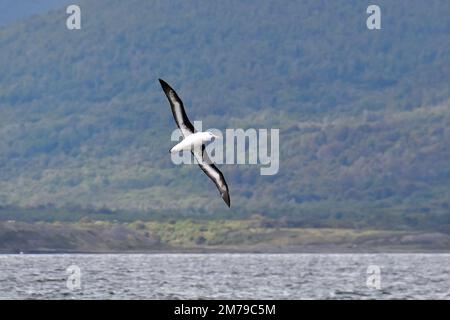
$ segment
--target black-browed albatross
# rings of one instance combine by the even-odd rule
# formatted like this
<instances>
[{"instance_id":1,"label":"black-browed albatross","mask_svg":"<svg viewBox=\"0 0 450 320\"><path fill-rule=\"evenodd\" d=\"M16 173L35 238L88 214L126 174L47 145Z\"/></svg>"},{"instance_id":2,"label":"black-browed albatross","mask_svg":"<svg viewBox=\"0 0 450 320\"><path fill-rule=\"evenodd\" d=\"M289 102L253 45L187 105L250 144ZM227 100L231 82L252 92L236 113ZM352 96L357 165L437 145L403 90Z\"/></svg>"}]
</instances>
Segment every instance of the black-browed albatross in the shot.
<instances>
[{"instance_id":1,"label":"black-browed albatross","mask_svg":"<svg viewBox=\"0 0 450 320\"><path fill-rule=\"evenodd\" d=\"M196 159L200 167L210 179L214 182L226 204L230 207L230 199L228 186L222 173L209 158L205 150L205 146L204 142L210 141L214 138L219 138L210 132L197 132L197 131L189 120L186 114L183 103L175 91L163 80L159 79L162 88L169 101L174 118L177 125L181 131L184 137L182 141L171 149L170 152L178 152L182 150L190 150Z\"/></svg>"}]
</instances>

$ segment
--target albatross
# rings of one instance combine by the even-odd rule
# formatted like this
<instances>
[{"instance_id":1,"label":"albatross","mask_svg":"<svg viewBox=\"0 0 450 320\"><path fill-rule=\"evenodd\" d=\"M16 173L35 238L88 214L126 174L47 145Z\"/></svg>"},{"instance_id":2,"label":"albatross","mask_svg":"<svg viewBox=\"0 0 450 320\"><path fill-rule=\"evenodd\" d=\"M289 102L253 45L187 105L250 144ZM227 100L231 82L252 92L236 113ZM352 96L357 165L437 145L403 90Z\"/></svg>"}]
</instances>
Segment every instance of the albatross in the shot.
<instances>
[{"instance_id":1,"label":"albatross","mask_svg":"<svg viewBox=\"0 0 450 320\"><path fill-rule=\"evenodd\" d=\"M194 156L203 172L214 182L227 206L230 207L230 199L228 186L222 173L209 158L205 149L205 142L208 142L215 138L221 138L210 132L198 132L194 127L188 118L182 101L174 90L163 80L159 78L159 81L165 94L169 101L174 119L184 138L181 142L174 146L170 151L172 153L179 152L185 150L190 150Z\"/></svg>"}]
</instances>

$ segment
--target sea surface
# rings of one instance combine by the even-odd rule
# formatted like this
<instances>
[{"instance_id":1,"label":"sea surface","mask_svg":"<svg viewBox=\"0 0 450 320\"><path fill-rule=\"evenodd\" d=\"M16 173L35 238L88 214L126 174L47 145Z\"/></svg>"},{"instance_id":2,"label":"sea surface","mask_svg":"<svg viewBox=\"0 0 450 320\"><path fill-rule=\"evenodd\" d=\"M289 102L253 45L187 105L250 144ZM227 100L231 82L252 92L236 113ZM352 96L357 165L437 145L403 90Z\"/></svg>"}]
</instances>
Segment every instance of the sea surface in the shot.
<instances>
[{"instance_id":1,"label":"sea surface","mask_svg":"<svg viewBox=\"0 0 450 320\"><path fill-rule=\"evenodd\" d=\"M443 299L450 300L450 254L106 254L84 255L79 254L24 255L0 255L0 299L7 299Z\"/></svg>"}]
</instances>

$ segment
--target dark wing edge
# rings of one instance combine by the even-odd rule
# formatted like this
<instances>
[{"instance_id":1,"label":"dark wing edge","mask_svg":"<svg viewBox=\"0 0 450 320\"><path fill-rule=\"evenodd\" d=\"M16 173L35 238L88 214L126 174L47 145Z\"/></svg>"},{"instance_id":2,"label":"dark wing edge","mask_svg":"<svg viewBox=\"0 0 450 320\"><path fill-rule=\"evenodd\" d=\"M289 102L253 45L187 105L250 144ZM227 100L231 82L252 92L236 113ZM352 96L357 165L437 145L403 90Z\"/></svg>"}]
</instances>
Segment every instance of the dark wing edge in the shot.
<instances>
[{"instance_id":1,"label":"dark wing edge","mask_svg":"<svg viewBox=\"0 0 450 320\"><path fill-rule=\"evenodd\" d=\"M195 128L194 127L188 118L184 108L183 102L172 87L162 79L158 79L164 92L170 103L173 116L177 125L182 132L185 137L195 132Z\"/></svg>"},{"instance_id":2,"label":"dark wing edge","mask_svg":"<svg viewBox=\"0 0 450 320\"><path fill-rule=\"evenodd\" d=\"M230 195L229 194L229 189L225 179L222 173L209 158L206 154L204 144L202 147L202 156L200 156L200 152L192 152L197 160L198 164L204 173L214 182L216 186L219 191L222 198L229 208L231 207Z\"/></svg>"},{"instance_id":3,"label":"dark wing edge","mask_svg":"<svg viewBox=\"0 0 450 320\"><path fill-rule=\"evenodd\" d=\"M222 198L229 208L231 205L228 186L222 173L214 164L209 164L203 163L205 164L199 164L200 167L205 173L215 184L219 191ZM219 178L215 178L214 174L218 174Z\"/></svg>"}]
</instances>

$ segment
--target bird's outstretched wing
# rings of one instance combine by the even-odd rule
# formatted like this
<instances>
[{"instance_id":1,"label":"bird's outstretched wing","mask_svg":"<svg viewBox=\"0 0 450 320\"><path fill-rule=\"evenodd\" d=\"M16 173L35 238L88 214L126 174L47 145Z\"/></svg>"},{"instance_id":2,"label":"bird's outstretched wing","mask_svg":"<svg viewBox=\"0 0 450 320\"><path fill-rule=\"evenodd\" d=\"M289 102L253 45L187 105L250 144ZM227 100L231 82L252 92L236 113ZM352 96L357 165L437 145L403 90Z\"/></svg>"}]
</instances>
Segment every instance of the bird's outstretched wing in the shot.
<instances>
[{"instance_id":1,"label":"bird's outstretched wing","mask_svg":"<svg viewBox=\"0 0 450 320\"><path fill-rule=\"evenodd\" d=\"M194 133L195 129L194 127L188 118L184 109L183 103L175 91L166 82L161 79L158 79L170 103L173 116L177 125L181 131L184 137L186 137Z\"/></svg>"},{"instance_id":2,"label":"bird's outstretched wing","mask_svg":"<svg viewBox=\"0 0 450 320\"><path fill-rule=\"evenodd\" d=\"M210 179L214 182L220 193L222 198L230 208L230 198L228 186L222 173L209 158L205 150L205 146L203 144L201 149L196 147L192 152L198 163L200 167Z\"/></svg>"},{"instance_id":3,"label":"bird's outstretched wing","mask_svg":"<svg viewBox=\"0 0 450 320\"><path fill-rule=\"evenodd\" d=\"M205 147L203 144L201 148L195 148L192 152L200 167L205 173L216 185L220 193L222 198L230 208L230 202L229 189L222 173L212 162L205 151ZM166 82L161 79L158 79L170 103L172 112L177 125L182 132L183 136L186 137L196 132L195 128L189 120L184 109L183 103L176 93Z\"/></svg>"}]
</instances>

